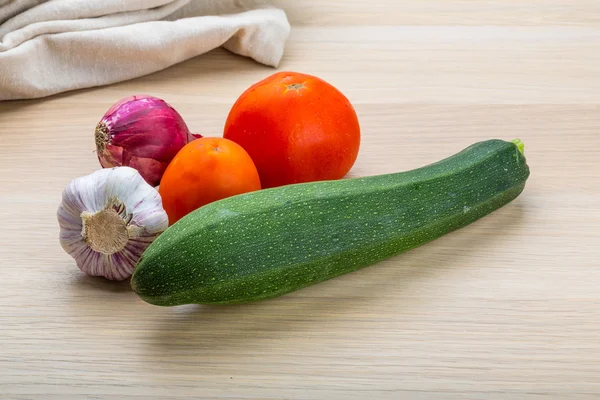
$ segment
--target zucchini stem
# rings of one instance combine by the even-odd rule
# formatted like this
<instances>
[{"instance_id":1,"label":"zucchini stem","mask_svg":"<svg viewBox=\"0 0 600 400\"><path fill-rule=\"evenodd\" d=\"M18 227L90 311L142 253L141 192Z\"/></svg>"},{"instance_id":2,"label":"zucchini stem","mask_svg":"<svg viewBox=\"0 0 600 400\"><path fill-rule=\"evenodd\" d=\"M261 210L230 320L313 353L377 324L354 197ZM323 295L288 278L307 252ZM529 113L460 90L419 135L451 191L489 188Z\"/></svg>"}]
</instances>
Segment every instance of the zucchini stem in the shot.
<instances>
[{"instance_id":1,"label":"zucchini stem","mask_svg":"<svg viewBox=\"0 0 600 400\"><path fill-rule=\"evenodd\" d=\"M515 139L511 141L517 146L517 147L520 152L524 155L524 143L518 138Z\"/></svg>"}]
</instances>

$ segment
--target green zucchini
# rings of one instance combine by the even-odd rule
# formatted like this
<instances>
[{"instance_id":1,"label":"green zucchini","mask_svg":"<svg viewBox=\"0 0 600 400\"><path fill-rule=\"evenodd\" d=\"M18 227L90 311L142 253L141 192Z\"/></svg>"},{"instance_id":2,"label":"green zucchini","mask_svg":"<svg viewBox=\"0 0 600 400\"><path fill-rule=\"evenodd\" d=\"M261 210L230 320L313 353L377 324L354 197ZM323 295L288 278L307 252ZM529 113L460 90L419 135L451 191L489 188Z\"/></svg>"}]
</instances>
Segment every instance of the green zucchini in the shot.
<instances>
[{"instance_id":1,"label":"green zucchini","mask_svg":"<svg viewBox=\"0 0 600 400\"><path fill-rule=\"evenodd\" d=\"M131 278L132 288L142 300L155 305L170 306L193 303L204 304L225 304L244 303L276 297L375 263L421 245L475 221L515 199L523 190L529 174L521 142L517 141L490 140L477 143L450 157L430 165L406 172L358 178L296 184L239 195L211 203L192 212L167 229L144 252Z\"/></svg>"}]
</instances>

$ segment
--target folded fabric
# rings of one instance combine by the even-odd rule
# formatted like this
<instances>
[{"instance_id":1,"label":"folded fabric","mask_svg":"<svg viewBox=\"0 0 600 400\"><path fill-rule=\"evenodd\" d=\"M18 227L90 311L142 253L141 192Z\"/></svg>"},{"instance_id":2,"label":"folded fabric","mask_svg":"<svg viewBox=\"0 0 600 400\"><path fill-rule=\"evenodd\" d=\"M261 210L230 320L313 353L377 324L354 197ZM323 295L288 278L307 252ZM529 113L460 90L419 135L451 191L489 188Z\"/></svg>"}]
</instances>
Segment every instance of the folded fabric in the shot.
<instances>
[{"instance_id":1,"label":"folded fabric","mask_svg":"<svg viewBox=\"0 0 600 400\"><path fill-rule=\"evenodd\" d=\"M269 7L260 1L228 0L32 0L0 0L0 100L36 98L71 90L108 84L130 79L157 71L221 46L236 54L249 57L265 65L276 67L280 62L291 27L283 10Z\"/></svg>"}]
</instances>

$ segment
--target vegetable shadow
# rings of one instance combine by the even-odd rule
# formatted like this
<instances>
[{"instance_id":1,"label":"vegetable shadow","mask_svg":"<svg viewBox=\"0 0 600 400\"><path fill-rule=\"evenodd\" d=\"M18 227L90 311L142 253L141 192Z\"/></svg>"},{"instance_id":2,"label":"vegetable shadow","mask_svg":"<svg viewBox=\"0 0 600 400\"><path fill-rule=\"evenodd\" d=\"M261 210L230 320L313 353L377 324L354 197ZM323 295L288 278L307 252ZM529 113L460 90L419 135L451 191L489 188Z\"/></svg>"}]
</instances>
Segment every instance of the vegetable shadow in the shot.
<instances>
[{"instance_id":1,"label":"vegetable shadow","mask_svg":"<svg viewBox=\"0 0 600 400\"><path fill-rule=\"evenodd\" d=\"M126 293L128 292L133 293L130 284L130 278L122 281L112 281L103 277L91 276L79 271L77 271L75 276L71 279L71 284L74 290L80 293L89 293L93 291L115 293Z\"/></svg>"},{"instance_id":2,"label":"vegetable shadow","mask_svg":"<svg viewBox=\"0 0 600 400\"><path fill-rule=\"evenodd\" d=\"M383 304L409 308L419 307L423 299L414 295L429 278L438 280L464 264L464 260L472 259L474 246L482 248L508 245L502 241L514 240L525 221L524 202L516 201L470 225L424 245L379 263L311 286L274 299L239 305L189 305L165 308L164 318L157 322L148 339L156 346L156 350L171 354L198 348L211 351L238 349L242 352L247 352L250 344L254 348L272 347L273 340L285 340L289 333L305 332L307 336L328 331L341 323L348 325L350 319L366 317ZM436 301L428 298L424 301Z\"/></svg>"}]
</instances>

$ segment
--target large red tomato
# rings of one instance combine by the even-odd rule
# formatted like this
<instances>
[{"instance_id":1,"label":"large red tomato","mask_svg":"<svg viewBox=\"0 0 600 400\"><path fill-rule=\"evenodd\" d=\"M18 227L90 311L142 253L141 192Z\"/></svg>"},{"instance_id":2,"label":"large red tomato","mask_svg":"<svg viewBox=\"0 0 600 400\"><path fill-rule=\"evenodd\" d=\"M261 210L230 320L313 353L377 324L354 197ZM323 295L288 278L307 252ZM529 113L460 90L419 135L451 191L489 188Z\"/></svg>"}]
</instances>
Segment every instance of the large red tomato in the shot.
<instances>
[{"instance_id":1,"label":"large red tomato","mask_svg":"<svg viewBox=\"0 0 600 400\"><path fill-rule=\"evenodd\" d=\"M231 109L224 128L224 137L240 144L252 158L258 170L263 188L320 180L331 180L343 178L352 167L358 155L360 140L360 128L356 112L347 98L332 85L315 76L292 72L279 72L251 86L240 96Z\"/></svg>"}]
</instances>

